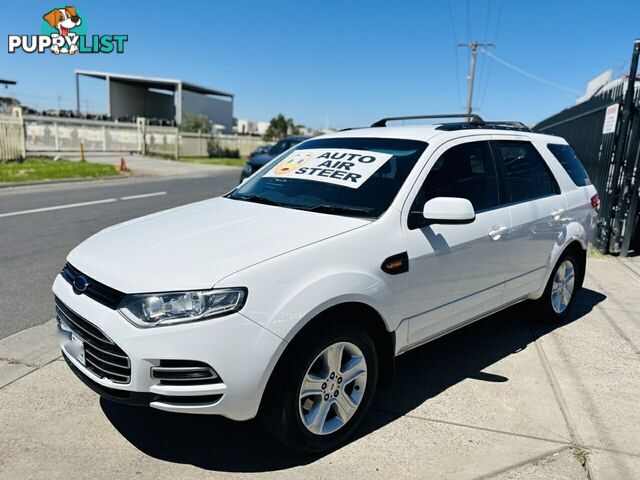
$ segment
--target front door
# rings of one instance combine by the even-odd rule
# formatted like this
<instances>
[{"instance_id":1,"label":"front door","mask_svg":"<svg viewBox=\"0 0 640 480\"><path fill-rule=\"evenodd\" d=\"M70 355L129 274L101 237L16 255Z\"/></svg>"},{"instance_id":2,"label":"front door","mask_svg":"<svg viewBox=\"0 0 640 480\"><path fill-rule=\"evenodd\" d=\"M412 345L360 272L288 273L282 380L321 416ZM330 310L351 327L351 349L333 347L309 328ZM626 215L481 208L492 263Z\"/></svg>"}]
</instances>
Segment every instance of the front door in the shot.
<instances>
[{"instance_id":1,"label":"front door","mask_svg":"<svg viewBox=\"0 0 640 480\"><path fill-rule=\"evenodd\" d=\"M510 222L508 208L502 206L497 173L488 138L475 136L472 141L464 139L446 143L434 155L426 178L418 182L415 194L410 195L411 204L408 223L404 225L409 264L409 344L417 343L446 331L500 306L509 255L509 236ZM420 225L421 212L426 201L436 197L460 197L470 200L476 212L476 219L472 223L457 225L436 224Z\"/></svg>"}]
</instances>

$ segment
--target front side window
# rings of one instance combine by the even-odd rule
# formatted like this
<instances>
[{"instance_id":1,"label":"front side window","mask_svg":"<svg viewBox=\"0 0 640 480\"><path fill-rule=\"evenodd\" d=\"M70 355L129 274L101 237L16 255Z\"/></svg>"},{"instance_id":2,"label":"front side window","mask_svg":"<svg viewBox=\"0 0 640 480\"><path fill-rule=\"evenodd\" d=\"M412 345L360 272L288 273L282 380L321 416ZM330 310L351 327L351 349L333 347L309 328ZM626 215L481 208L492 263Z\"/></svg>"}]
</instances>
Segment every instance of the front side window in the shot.
<instances>
[{"instance_id":1,"label":"front side window","mask_svg":"<svg viewBox=\"0 0 640 480\"><path fill-rule=\"evenodd\" d=\"M341 138L313 139L299 144L293 149L274 159L243 184L230 193L227 198L331 214L376 218L386 211L427 146L426 142L415 140L384 138Z\"/></svg>"},{"instance_id":2,"label":"front side window","mask_svg":"<svg viewBox=\"0 0 640 480\"><path fill-rule=\"evenodd\" d=\"M496 144L502 158L511 192L511 202L516 203L544 197L559 193L559 188L544 160L532 144L526 141L497 141Z\"/></svg>"},{"instance_id":3,"label":"front side window","mask_svg":"<svg viewBox=\"0 0 640 480\"><path fill-rule=\"evenodd\" d=\"M472 204L477 213L497 207L500 203L497 177L492 159L489 145L487 141L480 141L461 144L450 148L441 155L430 171L411 208L411 212L422 212L425 203L429 200L436 197L456 197L468 199Z\"/></svg>"},{"instance_id":4,"label":"front side window","mask_svg":"<svg viewBox=\"0 0 640 480\"><path fill-rule=\"evenodd\" d=\"M568 174L576 186L582 187L583 186L591 185L591 182L587 173L584 167L574 151L569 145L557 144L548 144L547 147L556 158Z\"/></svg>"}]
</instances>

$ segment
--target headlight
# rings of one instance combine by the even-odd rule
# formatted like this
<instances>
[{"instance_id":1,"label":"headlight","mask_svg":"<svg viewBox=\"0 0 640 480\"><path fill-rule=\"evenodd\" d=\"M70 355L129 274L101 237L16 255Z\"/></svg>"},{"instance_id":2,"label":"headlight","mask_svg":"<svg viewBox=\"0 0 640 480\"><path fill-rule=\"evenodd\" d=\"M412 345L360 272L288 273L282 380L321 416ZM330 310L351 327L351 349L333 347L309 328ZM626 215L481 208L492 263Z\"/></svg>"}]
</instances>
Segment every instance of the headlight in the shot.
<instances>
[{"instance_id":1,"label":"headlight","mask_svg":"<svg viewBox=\"0 0 640 480\"><path fill-rule=\"evenodd\" d=\"M118 307L118 311L128 320L135 325L141 327L149 327L191 322L227 315L240 310L246 301L247 293L246 288L228 288L199 291L177 292L166 293L133 295L126 295Z\"/></svg>"},{"instance_id":2,"label":"headlight","mask_svg":"<svg viewBox=\"0 0 640 480\"><path fill-rule=\"evenodd\" d=\"M252 172L252 168L251 164L247 163L246 163L243 169L244 173L250 173Z\"/></svg>"}]
</instances>

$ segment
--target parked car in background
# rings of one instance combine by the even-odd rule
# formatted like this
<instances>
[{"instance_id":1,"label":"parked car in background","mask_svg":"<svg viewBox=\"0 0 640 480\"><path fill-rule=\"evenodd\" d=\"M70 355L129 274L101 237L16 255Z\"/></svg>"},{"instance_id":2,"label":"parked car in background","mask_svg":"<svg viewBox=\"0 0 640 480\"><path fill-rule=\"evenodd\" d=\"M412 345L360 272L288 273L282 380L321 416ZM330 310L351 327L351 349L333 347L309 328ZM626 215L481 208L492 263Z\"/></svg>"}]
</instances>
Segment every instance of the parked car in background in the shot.
<instances>
[{"instance_id":1,"label":"parked car in background","mask_svg":"<svg viewBox=\"0 0 640 480\"><path fill-rule=\"evenodd\" d=\"M250 154L248 158L250 159L257 155L267 153L273 147L270 145L264 145L258 147L252 152Z\"/></svg>"},{"instance_id":2,"label":"parked car in background","mask_svg":"<svg viewBox=\"0 0 640 480\"><path fill-rule=\"evenodd\" d=\"M286 153L226 195L125 222L99 232L74 249L53 287L63 357L80 380L109 400L172 412L221 415L238 421L259 416L271 434L288 447L305 452L327 451L347 441L365 415L379 385L390 385L396 356L516 303L529 300L539 320L559 325L566 319L585 275L588 247L597 214L598 195L572 148L560 137L533 133L522 124L485 122L474 115L475 121L421 126L386 127L382 120L370 128L348 130L308 140L286 151L294 140L285 139L275 146Z\"/></svg>"},{"instance_id":3,"label":"parked car in background","mask_svg":"<svg viewBox=\"0 0 640 480\"><path fill-rule=\"evenodd\" d=\"M258 154L249 158L241 173L239 182L241 182L257 171L272 159L303 141L312 137L307 136L289 136L279 140L276 144L269 148L267 152Z\"/></svg>"}]
</instances>

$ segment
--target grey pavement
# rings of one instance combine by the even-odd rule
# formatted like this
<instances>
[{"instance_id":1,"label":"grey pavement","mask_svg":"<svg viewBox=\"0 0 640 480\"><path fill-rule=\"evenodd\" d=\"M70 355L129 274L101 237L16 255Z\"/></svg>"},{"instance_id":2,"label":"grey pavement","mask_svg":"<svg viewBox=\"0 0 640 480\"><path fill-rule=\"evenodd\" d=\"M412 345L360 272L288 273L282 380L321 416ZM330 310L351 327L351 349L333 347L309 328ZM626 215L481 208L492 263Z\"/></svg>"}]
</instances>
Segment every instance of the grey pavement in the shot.
<instances>
[{"instance_id":1,"label":"grey pavement","mask_svg":"<svg viewBox=\"0 0 640 480\"><path fill-rule=\"evenodd\" d=\"M79 243L91 235L108 226L150 213L220 195L230 190L238 182L239 168L217 170L210 176L163 178L131 178L17 187L0 189L0 338L46 321L53 316L52 295L50 289L53 280L64 264L67 253Z\"/></svg>"},{"instance_id":2,"label":"grey pavement","mask_svg":"<svg viewBox=\"0 0 640 480\"><path fill-rule=\"evenodd\" d=\"M171 414L155 410L116 405L100 399L75 378L62 360L56 358L52 323L34 327L0 341L0 406L0 479L86 479L118 478L161 479L241 478L314 478L579 479L640 479L640 347L640 305L637 294L640 282L635 263L606 258L590 260L585 286L566 324L547 326L534 317L526 304L518 305L399 357L395 386L378 394L372 411L351 443L325 456L312 457L296 455L277 446L254 422L238 423L215 417Z\"/></svg>"},{"instance_id":3,"label":"grey pavement","mask_svg":"<svg viewBox=\"0 0 640 480\"><path fill-rule=\"evenodd\" d=\"M135 153L123 152L119 153L109 152L86 152L85 157L86 161L94 163L110 164L118 167L122 158L124 159L130 171L135 175L148 176L171 177L190 175L209 175L224 171L234 171L236 176L239 177L239 173L236 167L201 164L197 164L141 155ZM45 151L41 152L34 152L34 154L49 156L54 157L58 155L65 159L74 160L79 160L79 153L74 151L66 152Z\"/></svg>"}]
</instances>

